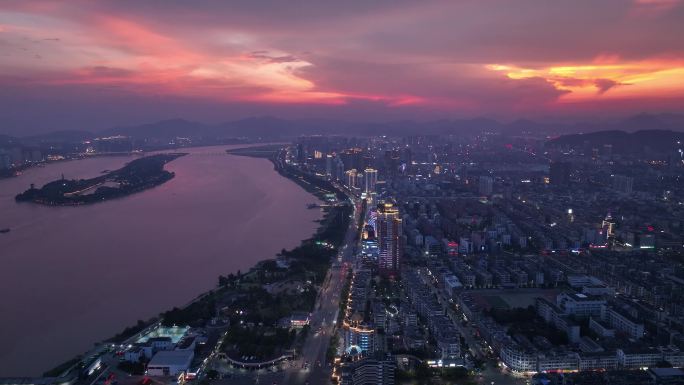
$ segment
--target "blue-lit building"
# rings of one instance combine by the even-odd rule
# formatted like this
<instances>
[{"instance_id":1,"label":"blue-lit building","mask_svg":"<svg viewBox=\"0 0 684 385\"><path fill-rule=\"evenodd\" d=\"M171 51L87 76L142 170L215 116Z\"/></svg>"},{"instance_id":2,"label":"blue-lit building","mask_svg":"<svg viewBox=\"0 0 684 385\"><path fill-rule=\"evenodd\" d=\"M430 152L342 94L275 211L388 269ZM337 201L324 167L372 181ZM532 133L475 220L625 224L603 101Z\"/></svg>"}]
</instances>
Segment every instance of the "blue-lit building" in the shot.
<instances>
[{"instance_id":1,"label":"blue-lit building","mask_svg":"<svg viewBox=\"0 0 684 385\"><path fill-rule=\"evenodd\" d=\"M357 323L354 325L348 325L345 329L345 350L347 354L361 354L365 355L373 352L375 347L375 331L372 325L363 323Z\"/></svg>"}]
</instances>

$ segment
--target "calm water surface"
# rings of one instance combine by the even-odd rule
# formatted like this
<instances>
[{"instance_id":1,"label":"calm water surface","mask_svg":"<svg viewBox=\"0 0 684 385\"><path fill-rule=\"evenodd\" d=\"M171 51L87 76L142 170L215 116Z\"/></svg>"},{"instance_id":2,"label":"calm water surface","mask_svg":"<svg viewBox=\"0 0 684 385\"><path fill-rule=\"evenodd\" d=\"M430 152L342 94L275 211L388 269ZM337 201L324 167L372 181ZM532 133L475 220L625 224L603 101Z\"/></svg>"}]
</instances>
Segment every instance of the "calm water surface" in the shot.
<instances>
[{"instance_id":1,"label":"calm water surface","mask_svg":"<svg viewBox=\"0 0 684 385\"><path fill-rule=\"evenodd\" d=\"M215 286L218 275L248 269L257 261L274 256L281 248L293 247L313 233L321 213L317 210L308 210L305 205L317 200L294 183L278 175L268 160L226 155L224 146L183 150L192 153L167 164L166 169L176 172L176 177L164 185L120 199L94 205L77 207L48 207L28 203L16 204L13 197L33 183L40 186L63 175L67 178L85 178L97 176L103 171L119 168L135 157L103 157L58 163L29 170L19 177L0 181L0 228L11 227L11 232L0 236L0 376L36 375L90 348L94 342L107 338L139 319L146 319L174 306L184 304L200 293Z\"/></svg>"}]
</instances>

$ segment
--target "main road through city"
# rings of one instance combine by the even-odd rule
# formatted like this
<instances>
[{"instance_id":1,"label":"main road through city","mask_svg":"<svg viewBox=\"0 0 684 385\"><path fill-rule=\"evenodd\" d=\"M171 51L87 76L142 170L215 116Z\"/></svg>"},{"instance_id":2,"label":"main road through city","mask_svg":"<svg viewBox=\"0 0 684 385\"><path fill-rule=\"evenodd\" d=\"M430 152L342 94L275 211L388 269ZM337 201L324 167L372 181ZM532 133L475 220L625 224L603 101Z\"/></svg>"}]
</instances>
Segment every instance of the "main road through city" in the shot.
<instances>
[{"instance_id":1,"label":"main road through city","mask_svg":"<svg viewBox=\"0 0 684 385\"><path fill-rule=\"evenodd\" d=\"M345 240L338 255L338 261L342 267L337 269L330 269L319 293L314 311L311 317L311 329L302 349L302 353L300 361L306 368L294 371L286 371L282 384L326 384L330 383L332 368L326 360L326 354L332 334L335 330L337 315L339 310L340 296L347 273L347 268L353 260L357 246L358 226L362 212L355 204L353 214L347 231Z\"/></svg>"},{"instance_id":2,"label":"main road through city","mask_svg":"<svg viewBox=\"0 0 684 385\"><path fill-rule=\"evenodd\" d=\"M332 336L335 330L342 290L349 267L352 265L357 248L359 229L358 225L365 214L362 209L359 200L354 198L352 194L348 193L348 199L353 203L353 210L343 244L340 247L335 265L340 268L330 268L323 282L310 318L310 330L303 345L300 356L282 367L280 371L262 370L254 372L233 371L231 376L216 382L221 385L228 384L287 384L297 385L301 384L322 385L331 383L332 368L326 360L326 353ZM230 371L228 364L220 364L216 361L210 366L223 372ZM276 168L284 167L282 154L276 158ZM339 190L346 191L344 187L335 185Z\"/></svg>"}]
</instances>

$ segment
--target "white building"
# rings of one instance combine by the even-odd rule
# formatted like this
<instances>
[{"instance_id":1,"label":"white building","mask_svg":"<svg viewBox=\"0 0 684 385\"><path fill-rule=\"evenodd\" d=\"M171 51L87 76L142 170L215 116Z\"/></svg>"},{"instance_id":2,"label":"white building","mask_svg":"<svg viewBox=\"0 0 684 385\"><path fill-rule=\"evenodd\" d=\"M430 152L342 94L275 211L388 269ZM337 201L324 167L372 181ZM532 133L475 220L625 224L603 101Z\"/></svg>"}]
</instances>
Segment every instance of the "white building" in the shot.
<instances>
[{"instance_id":1,"label":"white building","mask_svg":"<svg viewBox=\"0 0 684 385\"><path fill-rule=\"evenodd\" d=\"M684 353L676 348L666 348L662 350L663 357L663 361L670 363L673 367L678 368L684 367Z\"/></svg>"},{"instance_id":2,"label":"white building","mask_svg":"<svg viewBox=\"0 0 684 385\"><path fill-rule=\"evenodd\" d=\"M376 191L376 187L378 175L378 171L372 168L366 168L364 171L364 189L367 194L373 193Z\"/></svg>"},{"instance_id":3,"label":"white building","mask_svg":"<svg viewBox=\"0 0 684 385\"><path fill-rule=\"evenodd\" d=\"M395 381L395 376L396 362L391 360L381 360L370 358L366 358L354 363L343 365L341 372L340 384L367 384L390 385L394 385Z\"/></svg>"},{"instance_id":4,"label":"white building","mask_svg":"<svg viewBox=\"0 0 684 385\"><path fill-rule=\"evenodd\" d=\"M595 353L583 353L580 355L579 366L579 371L586 370L607 370L616 369L618 363L616 354L613 352L597 352Z\"/></svg>"},{"instance_id":5,"label":"white building","mask_svg":"<svg viewBox=\"0 0 684 385\"><path fill-rule=\"evenodd\" d=\"M447 275L444 279L444 284L446 292L452 297L454 296L457 291L463 288L463 286L459 279L456 276L452 275Z\"/></svg>"},{"instance_id":6,"label":"white building","mask_svg":"<svg viewBox=\"0 0 684 385\"><path fill-rule=\"evenodd\" d=\"M529 372L536 371L537 367L537 358L534 352L526 350L512 344L510 344L503 347L500 353L500 358L512 371L519 372Z\"/></svg>"},{"instance_id":7,"label":"white building","mask_svg":"<svg viewBox=\"0 0 684 385\"><path fill-rule=\"evenodd\" d=\"M440 356L442 360L450 360L461 359L460 339L455 335L449 338L440 339L437 343L438 347L441 352L441 356Z\"/></svg>"},{"instance_id":8,"label":"white building","mask_svg":"<svg viewBox=\"0 0 684 385\"><path fill-rule=\"evenodd\" d=\"M609 325L604 325L603 322L592 317L590 317L589 322L589 329L597 334L602 337L615 337L615 330L609 327Z\"/></svg>"},{"instance_id":9,"label":"white building","mask_svg":"<svg viewBox=\"0 0 684 385\"><path fill-rule=\"evenodd\" d=\"M604 305L602 312L602 319L605 320L608 325L626 334L631 338L636 339L641 339L644 335L644 324L625 313L616 309Z\"/></svg>"},{"instance_id":10,"label":"white building","mask_svg":"<svg viewBox=\"0 0 684 385\"><path fill-rule=\"evenodd\" d=\"M647 349L617 349L617 355L618 363L621 367L628 368L643 368L654 367L657 363L661 361L663 356L661 352L655 349L645 348Z\"/></svg>"},{"instance_id":11,"label":"white building","mask_svg":"<svg viewBox=\"0 0 684 385\"><path fill-rule=\"evenodd\" d=\"M152 337L147 340L147 344L151 346L155 351L166 350L170 350L174 349L175 345L172 338L168 336L161 336L157 337Z\"/></svg>"},{"instance_id":12,"label":"white building","mask_svg":"<svg viewBox=\"0 0 684 385\"><path fill-rule=\"evenodd\" d=\"M140 361L142 357L146 356L144 351L142 347L137 346L133 346L133 347L125 351L124 355L124 359L127 361L132 362L138 362Z\"/></svg>"},{"instance_id":13,"label":"white building","mask_svg":"<svg viewBox=\"0 0 684 385\"><path fill-rule=\"evenodd\" d=\"M543 354L538 356L538 372L543 372L564 370L573 371L578 370L579 364L579 357L577 353L570 352L563 354Z\"/></svg>"},{"instance_id":14,"label":"white building","mask_svg":"<svg viewBox=\"0 0 684 385\"><path fill-rule=\"evenodd\" d=\"M161 351L153 356L147 367L147 375L152 376L176 376L188 370L194 357L194 352L191 350L176 350L174 351Z\"/></svg>"},{"instance_id":15,"label":"white building","mask_svg":"<svg viewBox=\"0 0 684 385\"><path fill-rule=\"evenodd\" d=\"M598 297L588 295L580 293L562 293L557 296L556 305L567 315L574 315L583 317L590 316L600 316L602 307L606 304L606 301Z\"/></svg>"},{"instance_id":16,"label":"white building","mask_svg":"<svg viewBox=\"0 0 684 385\"><path fill-rule=\"evenodd\" d=\"M566 333L569 341L573 343L579 342L580 338L580 326L564 315L556 305L543 298L537 298L536 302L537 314L547 322L553 325L558 329Z\"/></svg>"}]
</instances>

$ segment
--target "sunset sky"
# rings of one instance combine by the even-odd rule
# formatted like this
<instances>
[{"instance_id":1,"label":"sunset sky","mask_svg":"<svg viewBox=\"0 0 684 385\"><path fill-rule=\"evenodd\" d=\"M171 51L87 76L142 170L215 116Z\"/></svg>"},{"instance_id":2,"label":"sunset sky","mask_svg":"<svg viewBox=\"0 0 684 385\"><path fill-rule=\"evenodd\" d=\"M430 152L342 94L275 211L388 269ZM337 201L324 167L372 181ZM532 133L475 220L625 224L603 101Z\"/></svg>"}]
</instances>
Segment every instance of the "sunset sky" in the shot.
<instances>
[{"instance_id":1,"label":"sunset sky","mask_svg":"<svg viewBox=\"0 0 684 385\"><path fill-rule=\"evenodd\" d=\"M639 112L684 112L684 2L676 0L468 1L248 1L5 1L0 2L0 132L36 132L51 129L93 129L178 117L211 122L257 115L273 115L288 118L330 118L356 120L429 119L484 116L498 118L623 116Z\"/></svg>"}]
</instances>

